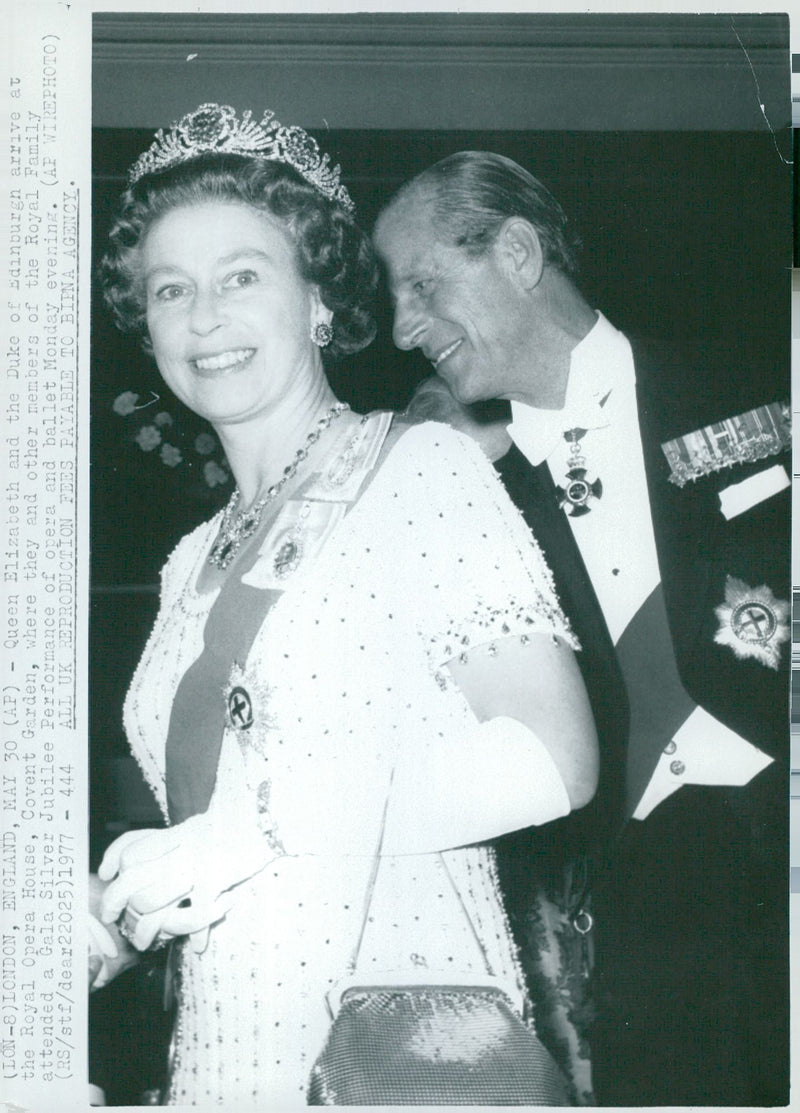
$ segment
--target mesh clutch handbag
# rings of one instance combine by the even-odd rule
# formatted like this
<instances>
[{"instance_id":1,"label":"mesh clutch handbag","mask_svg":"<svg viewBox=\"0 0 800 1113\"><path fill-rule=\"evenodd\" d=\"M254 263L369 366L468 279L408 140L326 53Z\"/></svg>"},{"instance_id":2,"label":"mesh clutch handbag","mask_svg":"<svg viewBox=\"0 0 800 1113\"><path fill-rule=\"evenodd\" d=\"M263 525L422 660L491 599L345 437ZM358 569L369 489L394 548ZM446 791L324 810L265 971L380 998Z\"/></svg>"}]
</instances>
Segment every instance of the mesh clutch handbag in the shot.
<instances>
[{"instance_id":1,"label":"mesh clutch handbag","mask_svg":"<svg viewBox=\"0 0 800 1113\"><path fill-rule=\"evenodd\" d=\"M566 1082L548 1051L522 1019L500 981L493 976L486 952L462 900L464 914L486 965L486 975L475 977L476 984L409 984L410 979L401 975L394 986L382 978L364 986L356 968L374 892L386 820L387 800L366 894L360 933L349 966L349 987L342 992L325 1045L312 1069L307 1096L308 1105L531 1105L570 1106ZM443 857L439 855L444 869L461 900Z\"/></svg>"},{"instance_id":2,"label":"mesh clutch handbag","mask_svg":"<svg viewBox=\"0 0 800 1113\"><path fill-rule=\"evenodd\" d=\"M397 986L353 987L345 993L323 1051L313 1067L307 1099L309 1105L569 1105L565 1082L549 1052L524 1024L501 989L482 986Z\"/></svg>"}]
</instances>

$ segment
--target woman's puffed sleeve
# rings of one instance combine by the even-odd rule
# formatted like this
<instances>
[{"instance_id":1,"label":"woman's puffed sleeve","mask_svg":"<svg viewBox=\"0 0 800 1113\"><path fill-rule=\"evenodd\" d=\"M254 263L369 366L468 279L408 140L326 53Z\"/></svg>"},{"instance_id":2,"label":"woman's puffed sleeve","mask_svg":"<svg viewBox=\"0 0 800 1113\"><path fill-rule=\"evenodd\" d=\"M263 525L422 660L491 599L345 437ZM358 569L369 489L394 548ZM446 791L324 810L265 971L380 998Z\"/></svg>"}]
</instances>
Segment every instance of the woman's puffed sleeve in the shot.
<instances>
[{"instance_id":1,"label":"woman's puffed sleeve","mask_svg":"<svg viewBox=\"0 0 800 1113\"><path fill-rule=\"evenodd\" d=\"M549 569L537 543L488 460L474 441L442 425L428 422L407 432L414 461L405 484L410 526L415 524L419 552L414 562L419 571L420 626L434 668L468 653L471 647L504 637L543 634L556 637L575 650L580 647L560 606Z\"/></svg>"},{"instance_id":2,"label":"woman's puffed sleeve","mask_svg":"<svg viewBox=\"0 0 800 1113\"><path fill-rule=\"evenodd\" d=\"M478 445L445 427L429 424L407 434L414 461L405 486L410 526L419 524L420 553L404 545L404 562L416 569L416 621L439 691L414 731L405 733L396 755L384 847L386 853L420 853L481 841L565 815L581 795L585 778L591 796L596 738L580 675L569 650L580 648L558 601L552 578L539 546ZM453 712L448 722L437 713L447 708ZM420 692L413 706L423 704Z\"/></svg>"}]
</instances>

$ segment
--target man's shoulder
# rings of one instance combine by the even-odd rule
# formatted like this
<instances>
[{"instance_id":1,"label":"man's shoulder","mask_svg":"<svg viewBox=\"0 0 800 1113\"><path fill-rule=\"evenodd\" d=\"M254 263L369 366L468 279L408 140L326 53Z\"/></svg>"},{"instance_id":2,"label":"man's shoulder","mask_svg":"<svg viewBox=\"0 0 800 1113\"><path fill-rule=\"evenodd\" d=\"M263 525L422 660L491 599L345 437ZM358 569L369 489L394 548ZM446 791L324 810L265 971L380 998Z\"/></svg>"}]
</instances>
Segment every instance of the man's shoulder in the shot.
<instances>
[{"instance_id":1,"label":"man's shoulder","mask_svg":"<svg viewBox=\"0 0 800 1113\"><path fill-rule=\"evenodd\" d=\"M704 345L699 340L696 346L678 346L658 338L631 333L628 337L633 353L640 406L659 413L665 440L734 416L789 399L789 364L747 355L734 347Z\"/></svg>"}]
</instances>

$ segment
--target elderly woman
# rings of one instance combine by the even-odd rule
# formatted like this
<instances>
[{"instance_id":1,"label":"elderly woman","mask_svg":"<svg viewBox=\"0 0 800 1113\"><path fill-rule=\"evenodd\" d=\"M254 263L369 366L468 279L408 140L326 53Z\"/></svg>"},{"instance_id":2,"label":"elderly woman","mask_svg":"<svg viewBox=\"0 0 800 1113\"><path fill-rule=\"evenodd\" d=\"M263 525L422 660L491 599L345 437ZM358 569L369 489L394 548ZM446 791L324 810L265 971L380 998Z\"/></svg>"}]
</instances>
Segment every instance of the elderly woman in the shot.
<instances>
[{"instance_id":1,"label":"elderly woman","mask_svg":"<svg viewBox=\"0 0 800 1113\"><path fill-rule=\"evenodd\" d=\"M137 949L176 939L179 997L167 1103L284 1106L305 1104L311 1070L331 1028L326 996L355 963L360 981L464 984L489 972L518 995L521 980L486 839L566 814L591 799L597 779L596 737L569 630L539 549L476 444L440 424L405 427L386 413L357 416L334 397L324 367L368 344L374 328L366 307L376 280L373 259L338 173L304 131L206 104L157 138L134 166L103 266L106 297L121 327L140 329L170 390L215 427L238 485L226 509L183 539L164 567L159 615L126 698L125 722L130 744L163 811L166 829L123 834L104 855L101 919L120 925Z\"/></svg>"}]
</instances>

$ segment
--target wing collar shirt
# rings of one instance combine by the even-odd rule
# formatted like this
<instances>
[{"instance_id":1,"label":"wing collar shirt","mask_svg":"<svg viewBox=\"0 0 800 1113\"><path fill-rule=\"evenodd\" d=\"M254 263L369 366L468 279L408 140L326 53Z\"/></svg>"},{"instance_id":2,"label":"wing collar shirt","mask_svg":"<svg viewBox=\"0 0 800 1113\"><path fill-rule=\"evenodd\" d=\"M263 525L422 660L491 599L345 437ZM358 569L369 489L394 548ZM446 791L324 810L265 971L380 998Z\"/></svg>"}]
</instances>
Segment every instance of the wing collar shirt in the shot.
<instances>
[{"instance_id":1,"label":"wing collar shirt","mask_svg":"<svg viewBox=\"0 0 800 1113\"><path fill-rule=\"evenodd\" d=\"M660 581L637 412L634 362L629 341L598 312L596 324L573 350L564 407L559 410L536 409L520 402L512 402L512 422L508 430L517 446L535 467L546 460L556 486L565 487L572 462L568 430L586 430L578 442L588 483L602 483L601 496L591 499L589 512L568 519L615 644L635 614ZM681 726L663 754L633 817L642 819L684 783L744 785L773 760L698 706Z\"/></svg>"}]
</instances>

